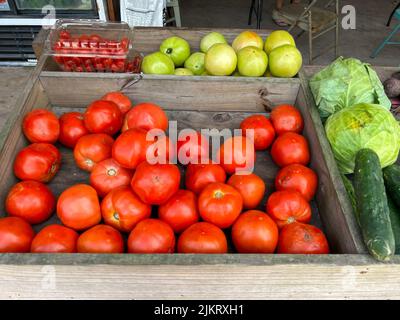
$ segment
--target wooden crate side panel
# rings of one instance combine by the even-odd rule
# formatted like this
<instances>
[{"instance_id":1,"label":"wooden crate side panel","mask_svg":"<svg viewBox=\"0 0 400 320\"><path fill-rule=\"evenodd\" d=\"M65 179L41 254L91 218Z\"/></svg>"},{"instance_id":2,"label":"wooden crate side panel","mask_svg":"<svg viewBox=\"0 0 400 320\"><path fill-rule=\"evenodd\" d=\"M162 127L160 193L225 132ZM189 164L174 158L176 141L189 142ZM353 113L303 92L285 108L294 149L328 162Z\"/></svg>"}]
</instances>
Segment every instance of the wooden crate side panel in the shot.
<instances>
[{"instance_id":1,"label":"wooden crate side panel","mask_svg":"<svg viewBox=\"0 0 400 320\"><path fill-rule=\"evenodd\" d=\"M7 193L11 186L17 182L17 180L13 172L13 165L16 154L25 146L29 143L24 136L21 128L22 128L23 115L35 108L41 108L50 109L51 107L49 102L39 81L36 80L26 101L19 110L16 110L16 117L8 131L6 130L1 134L6 136L0 156L0 206L3 210Z\"/></svg>"},{"instance_id":2,"label":"wooden crate side panel","mask_svg":"<svg viewBox=\"0 0 400 320\"><path fill-rule=\"evenodd\" d=\"M367 252L362 239L360 230L357 223L349 200L328 141L321 120L306 79L302 79L302 84L300 93L306 104L299 104L305 112L303 113L308 119L307 123L314 127L310 130L306 125L305 129L309 142L312 147L311 152L317 154L312 159L312 165L319 173L319 187L316 196L319 209L321 213L321 219L325 226L329 239L335 238L334 244L339 246L338 248L339 252L358 253L363 253ZM318 149L316 150L312 149L315 145Z\"/></svg>"},{"instance_id":3,"label":"wooden crate side panel","mask_svg":"<svg viewBox=\"0 0 400 320\"><path fill-rule=\"evenodd\" d=\"M294 103L299 89L299 79L293 79L288 80L282 79L250 78L231 79L227 82L225 77L194 77L160 76L144 75L143 79L127 87L128 83L139 76L135 75L111 74L74 74L58 72L42 72L40 79L47 93L52 104L63 107L81 107L90 103L110 91L119 90L124 87L123 92L129 96L134 103L145 102L149 100L149 94L152 98L151 101L167 109L184 110L214 111L217 109L223 111L250 111L264 112L267 105L275 105L285 103ZM76 95L76 88L84 94Z\"/></svg>"},{"instance_id":4,"label":"wooden crate side panel","mask_svg":"<svg viewBox=\"0 0 400 320\"><path fill-rule=\"evenodd\" d=\"M191 45L191 52L200 51L200 42L202 37L213 31L223 34L228 43L231 44L237 35L246 30L247 29L224 29L212 28L214 29L206 28L174 28L152 27L135 27L133 30L133 45L135 50L147 54L155 51L159 51L160 44L167 38L173 36L177 36L183 38ZM263 40L272 32L269 30L257 30L257 32Z\"/></svg>"}]
</instances>

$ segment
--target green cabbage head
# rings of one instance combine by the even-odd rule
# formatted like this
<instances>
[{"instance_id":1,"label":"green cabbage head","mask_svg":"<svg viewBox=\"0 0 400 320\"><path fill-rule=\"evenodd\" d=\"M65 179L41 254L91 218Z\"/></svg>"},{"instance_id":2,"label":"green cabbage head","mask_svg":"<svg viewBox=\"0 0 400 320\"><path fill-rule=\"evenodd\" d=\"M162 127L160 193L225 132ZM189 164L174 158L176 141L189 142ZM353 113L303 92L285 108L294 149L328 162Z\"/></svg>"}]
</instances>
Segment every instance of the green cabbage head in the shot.
<instances>
[{"instance_id":1,"label":"green cabbage head","mask_svg":"<svg viewBox=\"0 0 400 320\"><path fill-rule=\"evenodd\" d=\"M325 127L327 137L331 145L334 155L339 167L340 171L345 174L353 173L355 164L355 156L358 151L363 148L369 148L375 151L379 157L382 168L392 164L397 160L400 148L400 128L399 124L390 112L380 105L361 103L344 109L330 116L326 122Z\"/></svg>"}]
</instances>

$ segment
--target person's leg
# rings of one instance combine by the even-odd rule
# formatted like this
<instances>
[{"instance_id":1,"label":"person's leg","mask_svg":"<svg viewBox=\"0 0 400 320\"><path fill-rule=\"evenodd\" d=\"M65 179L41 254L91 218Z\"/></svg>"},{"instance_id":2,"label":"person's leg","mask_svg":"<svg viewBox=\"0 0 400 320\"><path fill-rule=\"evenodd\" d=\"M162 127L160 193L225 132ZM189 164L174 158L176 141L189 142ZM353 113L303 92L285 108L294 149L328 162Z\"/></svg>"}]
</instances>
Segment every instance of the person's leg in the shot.
<instances>
[{"instance_id":1,"label":"person's leg","mask_svg":"<svg viewBox=\"0 0 400 320\"><path fill-rule=\"evenodd\" d=\"M275 3L275 8L272 13L272 19L278 26L283 27L288 26L287 22L285 20L280 13L280 11L283 7L284 3L284 0L276 0ZM295 0L297 1L299 0Z\"/></svg>"}]
</instances>

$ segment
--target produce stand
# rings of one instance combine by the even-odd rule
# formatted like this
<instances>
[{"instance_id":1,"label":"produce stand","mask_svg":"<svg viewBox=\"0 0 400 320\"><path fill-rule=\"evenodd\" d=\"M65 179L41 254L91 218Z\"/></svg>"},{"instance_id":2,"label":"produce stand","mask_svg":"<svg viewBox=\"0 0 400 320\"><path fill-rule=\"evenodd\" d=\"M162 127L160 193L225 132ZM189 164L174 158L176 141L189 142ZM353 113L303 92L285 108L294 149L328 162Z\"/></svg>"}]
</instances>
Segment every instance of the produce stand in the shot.
<instances>
[{"instance_id":1,"label":"produce stand","mask_svg":"<svg viewBox=\"0 0 400 320\"><path fill-rule=\"evenodd\" d=\"M1 293L0 298L50 298L195 299L268 299L291 298L301 299L322 298L400 298L400 257L396 256L390 263L378 263L367 254L320 119L307 83L307 77L319 68L305 67L297 79L223 77L191 77L120 74L73 73L52 71L47 58L42 55L35 70L30 77L12 115L0 135L0 200L3 204L8 190L16 181L12 171L12 163L16 153L27 143L21 131L21 116L35 108L49 108L59 114L68 110L78 110L109 91L121 89L134 102L151 101L165 107L171 119L179 120L189 127L213 127L237 126L241 119L250 113L263 112L267 107L282 103L293 103L301 110L305 123L305 135L309 142L312 155L311 166L319 175L319 185L313 212L316 224L321 224L327 236L333 253L328 255L274 255L258 254L184 255L180 254L160 255L121 254L115 255L87 254L0 254ZM68 185L87 179L87 175L72 166L72 156L62 151L64 158L63 167L50 187L57 195ZM261 162L259 174L265 179L268 188L276 171L271 159L267 155ZM377 68L377 72L384 77L389 68ZM190 40L190 30L186 30L186 39ZM149 51L154 49L149 45Z\"/></svg>"}]
</instances>

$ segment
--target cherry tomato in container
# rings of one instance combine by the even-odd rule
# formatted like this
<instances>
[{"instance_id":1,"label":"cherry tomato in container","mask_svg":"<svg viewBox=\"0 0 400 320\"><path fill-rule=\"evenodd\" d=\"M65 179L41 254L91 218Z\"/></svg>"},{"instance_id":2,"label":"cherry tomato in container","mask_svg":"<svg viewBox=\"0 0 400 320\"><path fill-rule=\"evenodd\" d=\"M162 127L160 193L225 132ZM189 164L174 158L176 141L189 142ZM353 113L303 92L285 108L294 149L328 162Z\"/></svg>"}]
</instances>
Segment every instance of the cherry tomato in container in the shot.
<instances>
[{"instance_id":1,"label":"cherry tomato in container","mask_svg":"<svg viewBox=\"0 0 400 320\"><path fill-rule=\"evenodd\" d=\"M226 179L226 174L224 169L219 164L215 164L211 162L207 164L188 164L185 175L185 180L186 188L198 194L208 185L214 182L219 182L224 183Z\"/></svg>"},{"instance_id":2,"label":"cherry tomato in container","mask_svg":"<svg viewBox=\"0 0 400 320\"><path fill-rule=\"evenodd\" d=\"M120 187L111 191L103 200L101 204L102 217L105 223L123 232L130 232L135 226L139 222L150 217L151 215L151 206L144 203L140 199L131 189L130 187Z\"/></svg>"},{"instance_id":3,"label":"cherry tomato in container","mask_svg":"<svg viewBox=\"0 0 400 320\"><path fill-rule=\"evenodd\" d=\"M329 254L329 245L327 240L324 234L321 230L314 226L297 222L290 224L286 225L282 228L280 232L278 245L277 252L284 254Z\"/></svg>"},{"instance_id":4,"label":"cherry tomato in container","mask_svg":"<svg viewBox=\"0 0 400 320\"><path fill-rule=\"evenodd\" d=\"M59 196L57 204L57 214L62 223L66 226L76 230L83 230L91 227L99 223L101 219L101 211L98 196L95 189L88 185L82 184L77 184L67 189Z\"/></svg>"},{"instance_id":5,"label":"cherry tomato in container","mask_svg":"<svg viewBox=\"0 0 400 320\"><path fill-rule=\"evenodd\" d=\"M5 206L6 212L11 216L21 217L31 224L37 224L46 221L55 210L56 198L48 187L42 183L35 181L23 181L16 184L10 189L5 202Z\"/></svg>"},{"instance_id":6,"label":"cherry tomato in container","mask_svg":"<svg viewBox=\"0 0 400 320\"><path fill-rule=\"evenodd\" d=\"M179 162L184 165L191 164L200 164L205 160L209 159L209 146L208 139L203 135L199 132L190 132L186 133L182 131L178 138L177 145L177 154Z\"/></svg>"},{"instance_id":7,"label":"cherry tomato in container","mask_svg":"<svg viewBox=\"0 0 400 320\"><path fill-rule=\"evenodd\" d=\"M243 200L243 207L246 209L253 209L257 207L260 203L264 196L265 192L265 183L260 177L252 173L247 174L234 174L228 179L227 184L237 189L242 196Z\"/></svg>"},{"instance_id":8,"label":"cherry tomato in container","mask_svg":"<svg viewBox=\"0 0 400 320\"><path fill-rule=\"evenodd\" d=\"M250 133L253 135L254 146L256 151L264 150L268 148L272 143L275 137L275 131L269 119L263 115L253 115L248 117L241 122L240 127L243 136L247 136L250 132L246 130L254 130Z\"/></svg>"},{"instance_id":9,"label":"cherry tomato in container","mask_svg":"<svg viewBox=\"0 0 400 320\"><path fill-rule=\"evenodd\" d=\"M95 188L99 196L102 197L106 196L109 192L118 187L123 186L129 186L132 178L133 173L131 171L120 166L114 159L110 158L102 161L96 164L93 169L90 175L90 185Z\"/></svg>"},{"instance_id":10,"label":"cherry tomato in container","mask_svg":"<svg viewBox=\"0 0 400 320\"><path fill-rule=\"evenodd\" d=\"M175 250L175 236L172 228L166 223L160 220L152 219L145 219L137 224L135 228L131 232L128 239L128 253L173 253Z\"/></svg>"},{"instance_id":11,"label":"cherry tomato in container","mask_svg":"<svg viewBox=\"0 0 400 320\"><path fill-rule=\"evenodd\" d=\"M303 119L299 110L295 107L291 105L282 105L275 107L272 111L270 115L270 119L274 127L277 134L280 135L287 132L292 132L301 134L303 130L304 126Z\"/></svg>"},{"instance_id":12,"label":"cherry tomato in container","mask_svg":"<svg viewBox=\"0 0 400 320\"><path fill-rule=\"evenodd\" d=\"M122 114L124 115L132 108L132 104L129 98L121 92L117 91L115 92L110 92L104 95L101 99L102 100L110 101L116 103L119 108Z\"/></svg>"},{"instance_id":13,"label":"cherry tomato in container","mask_svg":"<svg viewBox=\"0 0 400 320\"><path fill-rule=\"evenodd\" d=\"M131 182L131 186L133 190L143 202L152 205L160 205L165 203L178 191L180 183L180 172L177 166L172 164L155 164L153 165L143 161L136 169Z\"/></svg>"},{"instance_id":14,"label":"cherry tomato in container","mask_svg":"<svg viewBox=\"0 0 400 320\"><path fill-rule=\"evenodd\" d=\"M236 250L240 253L272 253L274 252L278 242L278 228L276 224L268 215L261 211L255 210L251 210L241 214L232 227L232 240Z\"/></svg>"},{"instance_id":15,"label":"cherry tomato in container","mask_svg":"<svg viewBox=\"0 0 400 320\"><path fill-rule=\"evenodd\" d=\"M52 112L48 110L44 109L35 109L26 115L23 120L22 127L24 134L29 141L33 143L37 142L48 143L54 143L58 140L60 129L59 121L56 115Z\"/></svg>"},{"instance_id":16,"label":"cherry tomato in container","mask_svg":"<svg viewBox=\"0 0 400 320\"><path fill-rule=\"evenodd\" d=\"M216 226L210 223L206 222L199 222L192 225L185 230L179 237L178 242L177 249L178 253L185 253L208 254L220 254L227 253L228 249L226 236L222 230Z\"/></svg>"},{"instance_id":17,"label":"cherry tomato in container","mask_svg":"<svg viewBox=\"0 0 400 320\"><path fill-rule=\"evenodd\" d=\"M77 242L77 249L78 253L124 253L124 245L123 238L119 231L112 227L108 225L104 225L100 224L93 227L87 230L80 235Z\"/></svg>"},{"instance_id":18,"label":"cherry tomato in container","mask_svg":"<svg viewBox=\"0 0 400 320\"><path fill-rule=\"evenodd\" d=\"M252 141L245 137L241 136L235 136L231 138L228 138L220 148L218 152L217 160L219 164L223 167L227 174L233 174L239 171L251 171L254 167L256 155Z\"/></svg>"},{"instance_id":19,"label":"cherry tomato in container","mask_svg":"<svg viewBox=\"0 0 400 320\"><path fill-rule=\"evenodd\" d=\"M123 123L122 132L133 128L142 129L148 131L152 129L160 129L164 131L168 128L168 118L166 114L161 107L155 104L149 103L140 103L132 108L126 115Z\"/></svg>"},{"instance_id":20,"label":"cherry tomato in container","mask_svg":"<svg viewBox=\"0 0 400 320\"><path fill-rule=\"evenodd\" d=\"M284 190L272 193L268 199L266 207L266 211L273 219L277 224L280 229L285 225L295 222L310 223L312 213L310 205L304 197L297 191Z\"/></svg>"},{"instance_id":21,"label":"cherry tomato in container","mask_svg":"<svg viewBox=\"0 0 400 320\"><path fill-rule=\"evenodd\" d=\"M113 146L112 151L112 156L122 167L130 169L134 169L142 162L146 160L146 152L151 142L147 140L146 135L147 135L146 131L139 129L130 129L130 130L123 132L116 140Z\"/></svg>"},{"instance_id":22,"label":"cherry tomato in container","mask_svg":"<svg viewBox=\"0 0 400 320\"><path fill-rule=\"evenodd\" d=\"M54 225L49 225L40 230L33 240L31 246L31 253L73 253L77 252L77 241L79 236L77 232L71 229L61 225L53 224Z\"/></svg>"},{"instance_id":23,"label":"cherry tomato in container","mask_svg":"<svg viewBox=\"0 0 400 320\"><path fill-rule=\"evenodd\" d=\"M191 225L195 223L199 220L199 216L197 208L197 197L192 191L186 190L181 189L176 192L167 202L159 206L158 211L158 215L161 220L167 223L171 226L175 233L180 233Z\"/></svg>"},{"instance_id":24,"label":"cherry tomato in container","mask_svg":"<svg viewBox=\"0 0 400 320\"><path fill-rule=\"evenodd\" d=\"M235 221L241 213L243 206L243 199L240 193L236 189L229 185L217 182L207 185L200 194L198 200L198 207L200 215L204 221L212 223L222 229L230 227Z\"/></svg>"},{"instance_id":25,"label":"cherry tomato in container","mask_svg":"<svg viewBox=\"0 0 400 320\"><path fill-rule=\"evenodd\" d=\"M84 124L83 118L83 114L76 112L70 112L62 115L59 120L60 124L60 129L59 142L65 146L69 148L74 148L80 138L85 135L89 134L89 132Z\"/></svg>"},{"instance_id":26,"label":"cherry tomato in container","mask_svg":"<svg viewBox=\"0 0 400 320\"><path fill-rule=\"evenodd\" d=\"M33 180L45 183L49 182L59 170L61 163L61 155L58 149L54 145L46 143L34 143L24 148L18 153L14 162L14 173L16 177L22 180Z\"/></svg>"},{"instance_id":27,"label":"cherry tomato in container","mask_svg":"<svg viewBox=\"0 0 400 320\"><path fill-rule=\"evenodd\" d=\"M74 157L76 164L80 169L91 172L96 164L104 160L111 158L112 153L112 149L114 142L113 138L106 134L89 134L80 138L77 143L74 149Z\"/></svg>"},{"instance_id":28,"label":"cherry tomato in container","mask_svg":"<svg viewBox=\"0 0 400 320\"><path fill-rule=\"evenodd\" d=\"M283 168L279 171L275 179L275 187L277 191L285 190L298 191L307 201L311 201L315 194L317 189L318 183L318 178L316 173L311 169L302 165L297 164L293 164Z\"/></svg>"},{"instance_id":29,"label":"cherry tomato in container","mask_svg":"<svg viewBox=\"0 0 400 320\"><path fill-rule=\"evenodd\" d=\"M113 102L104 100L98 100L91 103L84 114L84 122L87 129L92 133L103 133L107 134L112 135L116 134L121 129L123 120L123 116L117 104Z\"/></svg>"},{"instance_id":30,"label":"cherry tomato in container","mask_svg":"<svg viewBox=\"0 0 400 320\"><path fill-rule=\"evenodd\" d=\"M293 164L298 164L307 165L310 161L310 154L308 144L306 139L302 136L296 133L291 132L287 132L279 136L275 141L272 146L271 151L271 156L274 161L278 166L282 167Z\"/></svg>"},{"instance_id":31,"label":"cherry tomato in container","mask_svg":"<svg viewBox=\"0 0 400 320\"><path fill-rule=\"evenodd\" d=\"M30 225L26 221L21 218L17 217L5 217L0 219L0 253L25 253L30 251L31 243L35 235L34 231Z\"/></svg>"},{"instance_id":32,"label":"cherry tomato in container","mask_svg":"<svg viewBox=\"0 0 400 320\"><path fill-rule=\"evenodd\" d=\"M59 34L59 38L62 39L67 39L71 38L71 37L70 33L66 30L61 30Z\"/></svg>"}]
</instances>

